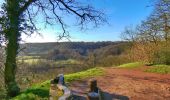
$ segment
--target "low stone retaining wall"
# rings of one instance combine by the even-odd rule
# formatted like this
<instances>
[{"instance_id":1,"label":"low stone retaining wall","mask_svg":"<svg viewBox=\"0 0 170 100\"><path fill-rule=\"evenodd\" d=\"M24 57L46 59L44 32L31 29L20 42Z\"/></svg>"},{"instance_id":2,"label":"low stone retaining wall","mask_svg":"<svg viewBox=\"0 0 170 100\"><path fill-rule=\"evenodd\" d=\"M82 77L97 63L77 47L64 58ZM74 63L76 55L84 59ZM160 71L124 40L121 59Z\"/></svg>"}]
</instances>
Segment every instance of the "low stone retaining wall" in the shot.
<instances>
[{"instance_id":1,"label":"low stone retaining wall","mask_svg":"<svg viewBox=\"0 0 170 100\"><path fill-rule=\"evenodd\" d=\"M64 76L65 75L62 74L58 75L55 79L51 81L50 92L50 98L48 99L53 100L68 100L68 99L71 95L71 91L65 84L64 80ZM56 92L60 91L58 90L63 91L63 95L59 97L58 98L59 94Z\"/></svg>"}]
</instances>

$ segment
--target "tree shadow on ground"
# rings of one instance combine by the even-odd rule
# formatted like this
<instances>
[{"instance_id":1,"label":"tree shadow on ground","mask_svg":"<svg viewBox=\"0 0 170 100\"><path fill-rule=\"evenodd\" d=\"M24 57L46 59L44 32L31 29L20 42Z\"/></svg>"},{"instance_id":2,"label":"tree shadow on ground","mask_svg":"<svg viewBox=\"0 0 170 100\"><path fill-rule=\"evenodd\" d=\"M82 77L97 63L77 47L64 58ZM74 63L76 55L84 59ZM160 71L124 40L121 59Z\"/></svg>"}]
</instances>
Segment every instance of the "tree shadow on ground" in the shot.
<instances>
[{"instance_id":1,"label":"tree shadow on ground","mask_svg":"<svg viewBox=\"0 0 170 100\"><path fill-rule=\"evenodd\" d=\"M128 100L130 99L126 96L115 94L113 93L111 94L107 92L102 91L101 94L102 92L102 100Z\"/></svg>"},{"instance_id":2,"label":"tree shadow on ground","mask_svg":"<svg viewBox=\"0 0 170 100\"><path fill-rule=\"evenodd\" d=\"M48 90L40 89L30 89L25 92L28 93L26 94L31 93L40 97L45 98L45 97L48 98L49 96L49 91Z\"/></svg>"},{"instance_id":3,"label":"tree shadow on ground","mask_svg":"<svg viewBox=\"0 0 170 100\"><path fill-rule=\"evenodd\" d=\"M68 100L87 100L87 98L83 96L76 95L72 95L70 99Z\"/></svg>"},{"instance_id":4,"label":"tree shadow on ground","mask_svg":"<svg viewBox=\"0 0 170 100\"><path fill-rule=\"evenodd\" d=\"M115 94L113 93L111 94L107 92L102 91L101 94L101 100L129 100L129 98L127 96ZM68 100L90 100L86 98L88 97L78 95L74 95Z\"/></svg>"}]
</instances>

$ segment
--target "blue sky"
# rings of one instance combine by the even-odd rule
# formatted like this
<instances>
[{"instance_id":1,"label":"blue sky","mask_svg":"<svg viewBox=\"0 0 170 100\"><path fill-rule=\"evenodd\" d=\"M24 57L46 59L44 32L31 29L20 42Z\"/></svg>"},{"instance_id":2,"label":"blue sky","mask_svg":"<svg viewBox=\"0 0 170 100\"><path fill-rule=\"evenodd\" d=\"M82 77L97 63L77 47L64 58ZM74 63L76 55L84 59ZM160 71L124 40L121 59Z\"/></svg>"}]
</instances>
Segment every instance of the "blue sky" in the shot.
<instances>
[{"instance_id":1,"label":"blue sky","mask_svg":"<svg viewBox=\"0 0 170 100\"><path fill-rule=\"evenodd\" d=\"M120 35L120 34L126 26L132 25L134 26L140 23L140 21L144 20L152 11L152 7L148 7L146 6L151 5L153 0L85 0L89 3L92 4L95 8L104 10L110 24L111 25L103 25L98 28L86 30L87 31L80 31L79 27L72 26L71 22L69 18L66 18L67 21L70 26L67 29L69 32L71 36L71 41L117 41L121 40ZM49 28L41 30L42 36L34 35L32 37L28 37L23 35L22 38L27 42L55 42L57 39L57 34L55 34L57 30L54 29L56 29L60 30L60 29L57 25L50 28Z\"/></svg>"}]
</instances>

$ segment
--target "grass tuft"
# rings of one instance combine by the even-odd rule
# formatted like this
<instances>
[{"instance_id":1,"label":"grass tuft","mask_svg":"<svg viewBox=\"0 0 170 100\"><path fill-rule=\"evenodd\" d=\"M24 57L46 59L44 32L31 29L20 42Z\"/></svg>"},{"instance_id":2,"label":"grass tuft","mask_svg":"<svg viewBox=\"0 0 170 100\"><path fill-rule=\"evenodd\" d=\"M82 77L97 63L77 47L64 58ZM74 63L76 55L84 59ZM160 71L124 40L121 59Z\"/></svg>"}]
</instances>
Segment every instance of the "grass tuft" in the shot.
<instances>
[{"instance_id":1,"label":"grass tuft","mask_svg":"<svg viewBox=\"0 0 170 100\"><path fill-rule=\"evenodd\" d=\"M47 81L38 85L35 85L23 92L21 92L21 94L11 100L37 100L44 99L48 100L49 95L50 81Z\"/></svg>"},{"instance_id":2,"label":"grass tuft","mask_svg":"<svg viewBox=\"0 0 170 100\"><path fill-rule=\"evenodd\" d=\"M129 63L118 66L120 68L124 68L131 69L140 67L144 65L142 62L135 62L133 63Z\"/></svg>"},{"instance_id":3,"label":"grass tuft","mask_svg":"<svg viewBox=\"0 0 170 100\"><path fill-rule=\"evenodd\" d=\"M65 78L66 82L69 82L81 79L85 78L90 77L96 76L103 75L103 71L102 68L92 68L94 69L90 69L85 71L80 72L67 75L65 75Z\"/></svg>"},{"instance_id":4,"label":"grass tuft","mask_svg":"<svg viewBox=\"0 0 170 100\"><path fill-rule=\"evenodd\" d=\"M170 66L166 65L155 65L153 66L152 66L148 69L144 71L146 72L156 73L165 74L170 74Z\"/></svg>"}]
</instances>

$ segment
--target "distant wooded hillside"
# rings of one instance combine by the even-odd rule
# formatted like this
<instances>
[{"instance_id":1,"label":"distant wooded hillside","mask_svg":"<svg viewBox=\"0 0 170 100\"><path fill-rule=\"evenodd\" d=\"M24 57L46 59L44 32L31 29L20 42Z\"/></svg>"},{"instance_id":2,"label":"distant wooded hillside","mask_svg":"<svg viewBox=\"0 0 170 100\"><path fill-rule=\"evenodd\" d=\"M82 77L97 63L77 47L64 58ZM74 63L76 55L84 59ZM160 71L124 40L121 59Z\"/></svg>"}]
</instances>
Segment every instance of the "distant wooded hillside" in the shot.
<instances>
[{"instance_id":1,"label":"distant wooded hillside","mask_svg":"<svg viewBox=\"0 0 170 100\"><path fill-rule=\"evenodd\" d=\"M47 54L53 52L62 52L60 51L65 52L63 51L68 52L76 52L80 54L82 56L86 56L89 51L92 51L103 48L102 50L104 49L106 50L108 46L108 49L113 49L113 51L117 50L118 49L118 45L126 43L125 42L121 42L121 41L119 42L60 42L38 43L29 43L21 44L20 46L22 50L19 54L19 55L23 55L25 56L29 55L34 56Z\"/></svg>"}]
</instances>

